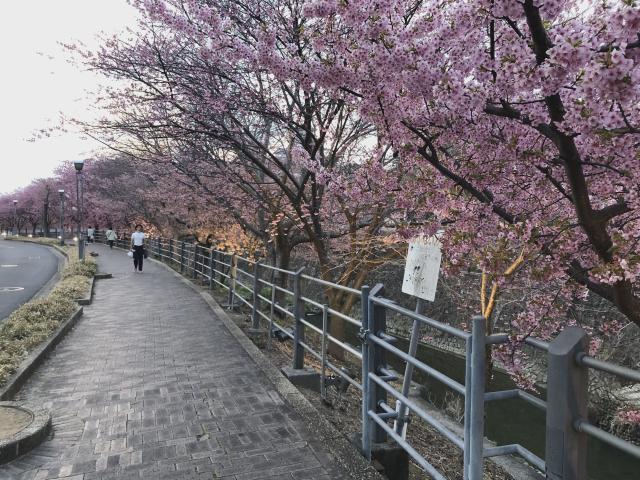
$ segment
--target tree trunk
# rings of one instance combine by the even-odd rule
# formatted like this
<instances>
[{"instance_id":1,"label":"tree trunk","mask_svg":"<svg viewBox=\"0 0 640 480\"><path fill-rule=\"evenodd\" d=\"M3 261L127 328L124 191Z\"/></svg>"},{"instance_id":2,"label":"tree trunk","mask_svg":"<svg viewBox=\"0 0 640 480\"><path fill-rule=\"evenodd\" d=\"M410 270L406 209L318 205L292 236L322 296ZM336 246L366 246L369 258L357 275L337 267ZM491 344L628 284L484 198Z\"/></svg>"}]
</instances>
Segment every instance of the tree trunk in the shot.
<instances>
[{"instance_id":1,"label":"tree trunk","mask_svg":"<svg viewBox=\"0 0 640 480\"><path fill-rule=\"evenodd\" d=\"M275 246L276 264L277 268L284 270L290 270L291 254L291 247L289 241L280 234L275 240ZM282 288L288 288L288 274L279 271L275 271L273 281L274 284ZM275 301L277 304L282 305L286 302L286 297L283 291L276 290L275 295ZM276 309L278 316L282 316L282 312Z\"/></svg>"}]
</instances>

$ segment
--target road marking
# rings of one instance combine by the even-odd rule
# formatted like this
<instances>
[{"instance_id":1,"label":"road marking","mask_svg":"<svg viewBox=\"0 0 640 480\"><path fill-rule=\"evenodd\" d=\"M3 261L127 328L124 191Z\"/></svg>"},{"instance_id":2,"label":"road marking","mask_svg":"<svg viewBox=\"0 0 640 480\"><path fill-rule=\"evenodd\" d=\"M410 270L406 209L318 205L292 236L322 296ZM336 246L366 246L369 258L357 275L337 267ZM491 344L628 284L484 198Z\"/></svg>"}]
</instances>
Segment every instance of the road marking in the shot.
<instances>
[{"instance_id":1,"label":"road marking","mask_svg":"<svg viewBox=\"0 0 640 480\"><path fill-rule=\"evenodd\" d=\"M0 287L0 293L5 292L12 292L21 291L25 289L22 287Z\"/></svg>"},{"instance_id":2,"label":"road marking","mask_svg":"<svg viewBox=\"0 0 640 480\"><path fill-rule=\"evenodd\" d=\"M10 264L2 264L4 265L0 265L0 268L9 268L18 267L18 265Z\"/></svg>"}]
</instances>

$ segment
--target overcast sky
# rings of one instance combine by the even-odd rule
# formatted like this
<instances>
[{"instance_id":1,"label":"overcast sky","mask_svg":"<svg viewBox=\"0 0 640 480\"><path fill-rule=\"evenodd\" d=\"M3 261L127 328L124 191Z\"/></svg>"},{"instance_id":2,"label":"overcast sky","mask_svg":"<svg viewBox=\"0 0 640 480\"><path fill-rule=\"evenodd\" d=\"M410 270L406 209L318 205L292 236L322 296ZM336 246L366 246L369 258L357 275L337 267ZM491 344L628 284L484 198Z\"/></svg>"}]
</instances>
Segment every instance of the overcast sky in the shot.
<instances>
[{"instance_id":1,"label":"overcast sky","mask_svg":"<svg viewBox=\"0 0 640 480\"><path fill-rule=\"evenodd\" d=\"M13 0L2 2L0 13L0 60L1 64L0 85L0 194L25 186L33 179L49 176L60 162L86 157L99 146L92 140L84 139L76 132L58 133L49 138L30 142L34 131L57 124L60 111L69 116L87 118L90 103L84 91L94 90L100 79L90 73L81 71L67 62L67 54L57 43L79 40L89 46L97 45L96 35L101 32L110 34L119 32L128 27L135 27L135 10L123 0Z\"/></svg>"}]
</instances>

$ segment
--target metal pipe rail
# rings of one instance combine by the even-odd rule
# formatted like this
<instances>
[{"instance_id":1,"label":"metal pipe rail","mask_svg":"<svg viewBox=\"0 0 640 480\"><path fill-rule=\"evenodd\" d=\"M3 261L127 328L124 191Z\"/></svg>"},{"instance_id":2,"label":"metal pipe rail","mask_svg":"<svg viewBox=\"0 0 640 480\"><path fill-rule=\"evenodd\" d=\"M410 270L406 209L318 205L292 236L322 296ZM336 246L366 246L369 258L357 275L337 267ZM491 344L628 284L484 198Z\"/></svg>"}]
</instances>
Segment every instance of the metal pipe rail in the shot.
<instances>
[{"instance_id":1,"label":"metal pipe rail","mask_svg":"<svg viewBox=\"0 0 640 480\"><path fill-rule=\"evenodd\" d=\"M301 275L301 278L330 288L339 290L354 294L355 295L360 295L361 292L359 290L349 287L337 284L324 280L306 275Z\"/></svg>"},{"instance_id":2,"label":"metal pipe rail","mask_svg":"<svg viewBox=\"0 0 640 480\"><path fill-rule=\"evenodd\" d=\"M583 352L579 352L576 356L576 363L579 365L615 375L636 382L640 382L640 371L635 370L622 366L599 360L587 355Z\"/></svg>"},{"instance_id":3,"label":"metal pipe rail","mask_svg":"<svg viewBox=\"0 0 640 480\"><path fill-rule=\"evenodd\" d=\"M498 391L485 393L485 402L503 400L517 398L521 399L534 406L546 412L547 405L545 401L534 396L520 389L513 389L511 390Z\"/></svg>"},{"instance_id":4,"label":"metal pipe rail","mask_svg":"<svg viewBox=\"0 0 640 480\"><path fill-rule=\"evenodd\" d=\"M435 329L459 338L465 340L470 337L469 333L459 329L450 326L416 313L410 310L398 305L394 302L380 297L372 296L371 301L384 307L425 324Z\"/></svg>"},{"instance_id":5,"label":"metal pipe rail","mask_svg":"<svg viewBox=\"0 0 640 480\"><path fill-rule=\"evenodd\" d=\"M431 415L425 411L408 398L404 396L393 388L379 376L373 373L369 373L369 378L372 380L388 393L405 404L415 413L460 449L464 449L464 440L448 429L440 422Z\"/></svg>"},{"instance_id":6,"label":"metal pipe rail","mask_svg":"<svg viewBox=\"0 0 640 480\"><path fill-rule=\"evenodd\" d=\"M587 355L586 333L576 327L568 327L555 339L548 341L533 337L525 337L518 342L548 354L548 388L546 401L519 389L490 392L484 390L485 346L508 343L512 340L505 332L486 336L484 319L474 316L470 332L453 327L406 308L383 296L383 286L358 290L297 272L283 269L232 253L161 238L150 238L149 253L185 274L208 279L210 288L216 285L229 292L230 308L236 298L251 310L255 321L263 320L269 324L267 344L269 349L272 331L279 331L294 342L294 368L301 368L305 352L322 362L322 379L327 368L350 385L362 391L362 448L370 459L372 442L384 442L388 437L404 449L425 472L439 480L445 479L417 450L400 426L407 423L410 413L435 429L438 433L464 451L464 480L482 480L482 459L502 455L517 455L555 479L570 480L562 472L586 472L586 437L592 437L636 458L640 458L640 448L586 421L588 394L586 386L588 370L592 369L640 383L640 371L603 361ZM546 413L547 454L543 460L518 443L484 448L484 419L486 402L518 398ZM416 358L410 347L408 353L393 345L394 338L387 334L385 316L388 311L414 322L413 331L417 336L422 325L465 341L466 363L464 385ZM401 376L386 365L385 351L447 386L464 399L464 436L460 438L422 408L403 391L397 390L389 384ZM361 320L335 310L302 293L302 280L330 289L335 289L357 296L361 304ZM327 315L360 328L361 350L327 332ZM361 382L347 374L327 356L329 342L355 358L362 368ZM323 329L316 327L303 316L305 304L323 310ZM322 352L318 352L304 336L305 330L321 337ZM286 282L280 285L261 277L260 272L282 273ZM276 311L293 320L294 333L274 320ZM278 291L294 303L291 310L276 301ZM128 249L127 236L116 241L116 247ZM409 384L413 373L408 367L402 383ZM259 287L268 287L271 297L261 294ZM387 394L396 400L395 408L387 403ZM243 290L253 295L253 303L245 298ZM397 423L392 427L386 423L391 420ZM249 285L245 278L253 280L253 287ZM96 231L96 239L105 239ZM261 310L265 307L269 309L269 314ZM326 391L323 381L323 396Z\"/></svg>"},{"instance_id":7,"label":"metal pipe rail","mask_svg":"<svg viewBox=\"0 0 640 480\"><path fill-rule=\"evenodd\" d=\"M414 366L433 378L439 381L464 397L466 394L464 385L461 384L422 362L414 357L410 356L387 342L374 335L370 335L368 339L390 352L401 358L407 362L412 363Z\"/></svg>"},{"instance_id":8,"label":"metal pipe rail","mask_svg":"<svg viewBox=\"0 0 640 480\"><path fill-rule=\"evenodd\" d=\"M513 454L517 454L541 471L545 471L545 461L530 451L519 444L509 444L485 449L483 455L484 458Z\"/></svg>"},{"instance_id":9,"label":"metal pipe rail","mask_svg":"<svg viewBox=\"0 0 640 480\"><path fill-rule=\"evenodd\" d=\"M640 460L640 446L638 446L613 435L595 426L588 421L582 418L578 418L574 423L574 427L576 431L581 432L598 439L605 443L634 457Z\"/></svg>"},{"instance_id":10,"label":"metal pipe rail","mask_svg":"<svg viewBox=\"0 0 640 480\"><path fill-rule=\"evenodd\" d=\"M362 353L351 346L337 339L333 335L327 334L326 336L328 340L342 348L356 357L362 360ZM315 332L322 336L323 334L321 329L306 321L307 320L300 319L301 323Z\"/></svg>"}]
</instances>

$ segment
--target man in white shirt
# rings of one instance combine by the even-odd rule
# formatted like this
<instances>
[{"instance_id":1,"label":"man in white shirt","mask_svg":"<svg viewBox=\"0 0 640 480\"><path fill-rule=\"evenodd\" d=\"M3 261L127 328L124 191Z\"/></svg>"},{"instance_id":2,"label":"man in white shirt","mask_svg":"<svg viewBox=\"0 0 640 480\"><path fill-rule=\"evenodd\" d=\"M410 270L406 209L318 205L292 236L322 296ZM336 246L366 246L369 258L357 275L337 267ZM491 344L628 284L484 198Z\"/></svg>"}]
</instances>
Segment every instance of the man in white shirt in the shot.
<instances>
[{"instance_id":1,"label":"man in white shirt","mask_svg":"<svg viewBox=\"0 0 640 480\"><path fill-rule=\"evenodd\" d=\"M131 236L131 249L133 252L134 272L142 272L143 268L144 249L144 245L145 235L142 231L142 225L138 224L135 228L135 232Z\"/></svg>"}]
</instances>

